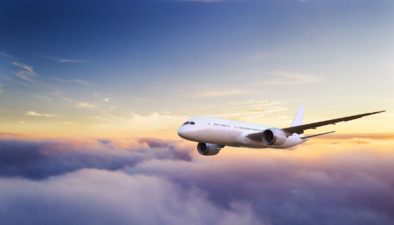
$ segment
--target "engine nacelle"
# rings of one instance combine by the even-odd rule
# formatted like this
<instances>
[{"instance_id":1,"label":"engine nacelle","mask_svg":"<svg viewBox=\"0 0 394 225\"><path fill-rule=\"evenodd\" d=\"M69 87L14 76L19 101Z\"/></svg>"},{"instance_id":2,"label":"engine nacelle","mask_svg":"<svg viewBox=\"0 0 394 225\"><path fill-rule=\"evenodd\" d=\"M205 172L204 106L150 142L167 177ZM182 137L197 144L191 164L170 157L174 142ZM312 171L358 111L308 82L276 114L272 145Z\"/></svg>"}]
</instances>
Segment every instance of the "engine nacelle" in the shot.
<instances>
[{"instance_id":1,"label":"engine nacelle","mask_svg":"<svg viewBox=\"0 0 394 225\"><path fill-rule=\"evenodd\" d=\"M267 145L280 145L286 142L287 137L286 133L282 130L273 128L269 129L268 129L263 132L262 139L263 143Z\"/></svg>"},{"instance_id":2,"label":"engine nacelle","mask_svg":"<svg viewBox=\"0 0 394 225\"><path fill-rule=\"evenodd\" d=\"M222 145L206 143L198 143L197 148L199 154L204 155L217 155L221 149L221 148L225 147Z\"/></svg>"}]
</instances>

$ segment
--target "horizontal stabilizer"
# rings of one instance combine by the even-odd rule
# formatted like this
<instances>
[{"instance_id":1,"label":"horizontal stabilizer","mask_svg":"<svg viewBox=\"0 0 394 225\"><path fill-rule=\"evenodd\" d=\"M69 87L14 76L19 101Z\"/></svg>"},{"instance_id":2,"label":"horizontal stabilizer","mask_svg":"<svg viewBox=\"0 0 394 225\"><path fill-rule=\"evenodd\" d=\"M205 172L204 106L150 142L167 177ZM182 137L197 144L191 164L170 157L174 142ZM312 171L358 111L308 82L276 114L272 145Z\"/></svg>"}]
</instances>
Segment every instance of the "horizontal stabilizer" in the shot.
<instances>
[{"instance_id":1,"label":"horizontal stabilizer","mask_svg":"<svg viewBox=\"0 0 394 225\"><path fill-rule=\"evenodd\" d=\"M314 137L328 134L336 132L334 131L329 131L331 132L326 132L312 135L301 137L301 139L306 139Z\"/></svg>"}]
</instances>

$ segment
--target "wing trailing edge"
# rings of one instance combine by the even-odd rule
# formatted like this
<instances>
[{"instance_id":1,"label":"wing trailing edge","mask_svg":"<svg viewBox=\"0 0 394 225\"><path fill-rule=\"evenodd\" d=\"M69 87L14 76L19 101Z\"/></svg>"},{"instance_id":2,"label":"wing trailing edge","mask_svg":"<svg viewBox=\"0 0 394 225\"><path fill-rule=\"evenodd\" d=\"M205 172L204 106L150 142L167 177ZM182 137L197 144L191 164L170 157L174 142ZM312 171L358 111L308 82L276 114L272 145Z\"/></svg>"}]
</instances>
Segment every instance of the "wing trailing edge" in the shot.
<instances>
[{"instance_id":1,"label":"wing trailing edge","mask_svg":"<svg viewBox=\"0 0 394 225\"><path fill-rule=\"evenodd\" d=\"M327 132L316 134L311 135L307 136L299 137L302 139L307 139L319 136L330 134L336 132L334 131L329 131L331 132Z\"/></svg>"}]
</instances>

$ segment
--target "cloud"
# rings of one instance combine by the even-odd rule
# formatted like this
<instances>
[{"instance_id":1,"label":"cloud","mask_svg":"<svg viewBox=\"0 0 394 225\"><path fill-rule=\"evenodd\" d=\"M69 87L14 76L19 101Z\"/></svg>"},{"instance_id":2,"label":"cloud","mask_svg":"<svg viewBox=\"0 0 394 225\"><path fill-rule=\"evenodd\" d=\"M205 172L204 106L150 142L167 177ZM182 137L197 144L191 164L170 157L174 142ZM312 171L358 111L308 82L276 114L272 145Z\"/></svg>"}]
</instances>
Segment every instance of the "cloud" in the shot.
<instances>
[{"instance_id":1,"label":"cloud","mask_svg":"<svg viewBox=\"0 0 394 225\"><path fill-rule=\"evenodd\" d=\"M362 133L356 134L358 133L354 133L350 134L338 134L323 136L320 138L328 139L332 139L347 140L356 138L360 139L377 140L394 140L394 133L375 133L371 134L367 133Z\"/></svg>"},{"instance_id":2,"label":"cloud","mask_svg":"<svg viewBox=\"0 0 394 225\"><path fill-rule=\"evenodd\" d=\"M309 159L305 159L297 153L268 153L258 152L249 157L245 151L233 157L221 155L215 159L203 159L195 163L176 162L171 164L160 161L151 161L141 164L130 170L130 174L159 174L187 187L196 187L201 190L205 190L213 201L225 208L230 206L234 202L248 202L256 214L263 221L269 220L273 224L316 224L323 220L327 224L335 224L341 222L348 224L390 224L394 216L391 210L394 205L394 177L387 178L393 169L394 156L382 155L358 148L347 150L343 147L330 145L320 145L320 150L314 149L310 151L336 151L332 155L326 154Z\"/></svg>"},{"instance_id":3,"label":"cloud","mask_svg":"<svg viewBox=\"0 0 394 225\"><path fill-rule=\"evenodd\" d=\"M12 64L20 69L19 70L15 75L20 79L31 82L34 82L36 78L38 75L34 70L32 66L27 65L17 61L14 61Z\"/></svg>"},{"instance_id":4,"label":"cloud","mask_svg":"<svg viewBox=\"0 0 394 225\"><path fill-rule=\"evenodd\" d=\"M2 59L6 62L12 67L12 66L16 68L17 69L13 72L14 74L17 79L29 82L32 87L39 88L43 89L43 88L52 90L56 90L57 88L46 82L38 78L40 78L40 77L38 73L34 70L33 66L23 63L16 57L3 52L0 52L0 59ZM19 83L25 86L27 84L25 83Z\"/></svg>"},{"instance_id":5,"label":"cloud","mask_svg":"<svg viewBox=\"0 0 394 225\"><path fill-rule=\"evenodd\" d=\"M0 140L0 176L11 177L23 177L31 179L41 179L85 168L90 168L103 169L112 171L127 167L131 167L137 163L147 160L156 159L187 160L191 160L190 154L191 149L178 146L171 142L165 145L163 140L162 145L150 145L148 148L144 146L121 148L115 148L110 140L102 139L98 140L97 144L71 143L63 141L29 141L6 139ZM151 143L155 139L141 139L140 144Z\"/></svg>"},{"instance_id":6,"label":"cloud","mask_svg":"<svg viewBox=\"0 0 394 225\"><path fill-rule=\"evenodd\" d=\"M59 63L63 63L78 64L83 63L86 61L78 59L62 58L50 56L43 56L43 57Z\"/></svg>"},{"instance_id":7,"label":"cloud","mask_svg":"<svg viewBox=\"0 0 394 225\"><path fill-rule=\"evenodd\" d=\"M176 143L154 138L141 138L137 141L141 144L147 144L150 148L161 147L167 147L172 146Z\"/></svg>"},{"instance_id":8,"label":"cloud","mask_svg":"<svg viewBox=\"0 0 394 225\"><path fill-rule=\"evenodd\" d=\"M8 60L12 60L16 58L15 57L5 52L1 51L0 52L0 58L1 58L8 61Z\"/></svg>"},{"instance_id":9,"label":"cloud","mask_svg":"<svg viewBox=\"0 0 394 225\"><path fill-rule=\"evenodd\" d=\"M92 104L93 103L84 102L80 102L76 104L76 107L79 108L85 108L89 109L96 108L96 105Z\"/></svg>"},{"instance_id":10,"label":"cloud","mask_svg":"<svg viewBox=\"0 0 394 225\"><path fill-rule=\"evenodd\" d=\"M20 60L16 57L9 55L10 54L0 52L0 58L4 59L6 62L15 67L18 69L15 73L15 77L21 80L30 82L34 86L38 88L43 88L53 90L57 90L57 88L51 85L51 84L39 79L39 74L34 70L33 66L20 62Z\"/></svg>"},{"instance_id":11,"label":"cloud","mask_svg":"<svg viewBox=\"0 0 394 225\"><path fill-rule=\"evenodd\" d=\"M63 224L95 224L99 225L112 224L122 225L131 224L145 224L156 225L167 224L176 225L185 224L198 225L211 224L226 225L232 223L252 225L262 224L251 212L247 204L235 203L229 208L219 207L200 192L192 189L188 190L178 186L170 181L159 177L135 175L131 176L121 172L111 172L100 170L86 169L51 179L44 182L39 182L23 180L0 180L0 202L2 212L6 212L2 218L2 224L12 225L21 224L38 224L42 225Z\"/></svg>"},{"instance_id":12,"label":"cloud","mask_svg":"<svg viewBox=\"0 0 394 225\"><path fill-rule=\"evenodd\" d=\"M274 72L272 77L265 80L262 84L267 85L279 86L282 85L300 85L316 83L322 82L325 81L321 78L317 76L308 74L304 74L288 72L283 71L281 72ZM259 85L261 84L260 82Z\"/></svg>"},{"instance_id":13,"label":"cloud","mask_svg":"<svg viewBox=\"0 0 394 225\"><path fill-rule=\"evenodd\" d=\"M56 116L53 114L44 113L40 113L33 111L29 111L25 113L27 114L26 115L30 116L39 117L46 117L51 118Z\"/></svg>"},{"instance_id":14,"label":"cloud","mask_svg":"<svg viewBox=\"0 0 394 225\"><path fill-rule=\"evenodd\" d=\"M241 90L206 90L208 91L203 91L191 96L191 97L202 98L203 98L222 97L238 95L243 95L248 93L247 91Z\"/></svg>"},{"instance_id":15,"label":"cloud","mask_svg":"<svg viewBox=\"0 0 394 225\"><path fill-rule=\"evenodd\" d=\"M59 78L55 78L56 80L56 81L64 83L75 84L81 85L84 86L88 86L92 84L89 81L76 79L72 80L68 80Z\"/></svg>"},{"instance_id":16,"label":"cloud","mask_svg":"<svg viewBox=\"0 0 394 225\"><path fill-rule=\"evenodd\" d=\"M2 215L2 224L88 224L240 224L275 224L279 225L296 224L352 224L393 224L394 216L392 212L394 205L394 178L391 174L394 168L394 158L392 152L393 140L385 139L371 142L367 145L357 143L350 145L344 140L342 145L326 143L315 145L307 144L295 151L226 149L217 156L205 157L197 155L194 149L178 142L146 137L138 139L135 145L119 149L114 140L101 139L94 143L86 144L63 141L0 140L0 211Z\"/></svg>"}]
</instances>

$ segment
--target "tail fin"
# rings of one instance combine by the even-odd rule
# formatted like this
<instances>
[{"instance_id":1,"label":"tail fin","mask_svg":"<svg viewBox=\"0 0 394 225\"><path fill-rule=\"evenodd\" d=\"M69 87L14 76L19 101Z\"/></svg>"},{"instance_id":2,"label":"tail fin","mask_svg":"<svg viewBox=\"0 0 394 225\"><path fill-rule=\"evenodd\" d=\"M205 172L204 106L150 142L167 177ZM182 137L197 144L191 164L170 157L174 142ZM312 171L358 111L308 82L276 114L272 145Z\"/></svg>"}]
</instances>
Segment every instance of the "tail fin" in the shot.
<instances>
[{"instance_id":1,"label":"tail fin","mask_svg":"<svg viewBox=\"0 0 394 225\"><path fill-rule=\"evenodd\" d=\"M302 125L303 123L304 108L303 105L301 105L298 110L296 116L295 116L293 121L291 125L291 126L295 126Z\"/></svg>"}]
</instances>

